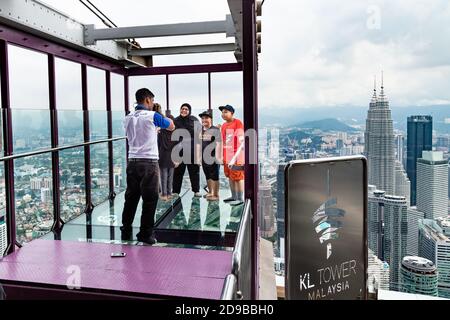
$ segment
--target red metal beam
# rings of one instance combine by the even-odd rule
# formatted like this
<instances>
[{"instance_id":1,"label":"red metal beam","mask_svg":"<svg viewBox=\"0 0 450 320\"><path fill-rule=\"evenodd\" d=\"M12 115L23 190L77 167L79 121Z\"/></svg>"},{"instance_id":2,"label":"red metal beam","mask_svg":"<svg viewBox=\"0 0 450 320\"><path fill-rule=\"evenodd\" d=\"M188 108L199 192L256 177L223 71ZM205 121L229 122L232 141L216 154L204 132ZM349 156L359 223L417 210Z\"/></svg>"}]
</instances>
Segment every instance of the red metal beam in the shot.
<instances>
[{"instance_id":1,"label":"red metal beam","mask_svg":"<svg viewBox=\"0 0 450 320\"><path fill-rule=\"evenodd\" d=\"M131 76L160 75L163 74L181 74L198 73L221 72L228 72L243 71L242 63L226 63L224 64L211 64L195 65L173 66L158 67L142 68L133 68L128 70L128 75Z\"/></svg>"}]
</instances>

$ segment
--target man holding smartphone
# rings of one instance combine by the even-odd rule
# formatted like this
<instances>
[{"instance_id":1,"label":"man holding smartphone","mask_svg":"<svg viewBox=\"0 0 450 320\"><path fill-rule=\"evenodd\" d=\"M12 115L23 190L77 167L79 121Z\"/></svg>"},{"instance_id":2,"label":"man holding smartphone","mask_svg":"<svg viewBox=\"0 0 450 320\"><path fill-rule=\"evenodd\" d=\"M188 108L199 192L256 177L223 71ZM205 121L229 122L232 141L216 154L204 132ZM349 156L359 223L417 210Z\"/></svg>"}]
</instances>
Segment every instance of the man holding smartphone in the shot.
<instances>
[{"instance_id":1,"label":"man holding smartphone","mask_svg":"<svg viewBox=\"0 0 450 320\"><path fill-rule=\"evenodd\" d=\"M159 158L157 140L157 127L171 131L175 128L172 120L165 117L159 113L153 111L154 103L154 95L148 88L143 88L136 91L137 107L125 117L124 126L129 147L127 171L127 189L125 195L125 202L122 216L121 239L125 241L132 241L132 226L139 201L142 196L143 202L140 230L137 236L137 240L146 244L155 244L156 240L153 234L154 218L158 200L159 192L159 167L158 160Z\"/></svg>"}]
</instances>

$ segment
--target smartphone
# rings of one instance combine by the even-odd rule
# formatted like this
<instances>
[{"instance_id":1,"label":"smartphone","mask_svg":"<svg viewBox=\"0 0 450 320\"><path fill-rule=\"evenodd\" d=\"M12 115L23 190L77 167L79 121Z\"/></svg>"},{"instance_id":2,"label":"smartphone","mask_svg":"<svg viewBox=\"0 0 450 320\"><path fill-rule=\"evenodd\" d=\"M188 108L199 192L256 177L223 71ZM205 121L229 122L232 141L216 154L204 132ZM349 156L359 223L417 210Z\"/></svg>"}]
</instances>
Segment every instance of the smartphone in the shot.
<instances>
[{"instance_id":1,"label":"smartphone","mask_svg":"<svg viewBox=\"0 0 450 320\"><path fill-rule=\"evenodd\" d=\"M285 170L285 217L286 293L287 299L300 300L339 299L366 299L367 247L366 219L367 215L367 163L365 157L359 156L334 158L305 160L289 162Z\"/></svg>"},{"instance_id":2,"label":"smartphone","mask_svg":"<svg viewBox=\"0 0 450 320\"><path fill-rule=\"evenodd\" d=\"M125 257L126 255L126 253L124 252L117 252L115 253L111 253L111 257L114 258L121 257Z\"/></svg>"}]
</instances>

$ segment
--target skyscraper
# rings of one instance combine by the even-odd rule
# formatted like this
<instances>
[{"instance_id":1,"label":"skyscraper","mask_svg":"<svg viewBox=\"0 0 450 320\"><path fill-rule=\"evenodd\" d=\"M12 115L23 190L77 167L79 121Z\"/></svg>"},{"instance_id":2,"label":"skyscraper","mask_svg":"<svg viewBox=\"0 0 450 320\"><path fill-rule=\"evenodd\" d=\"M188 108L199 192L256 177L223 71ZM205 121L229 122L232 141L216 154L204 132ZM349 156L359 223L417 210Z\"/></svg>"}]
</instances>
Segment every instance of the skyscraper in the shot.
<instances>
[{"instance_id":1,"label":"skyscraper","mask_svg":"<svg viewBox=\"0 0 450 320\"><path fill-rule=\"evenodd\" d=\"M407 235L407 203L405 197L384 195L384 212L383 216L384 226L384 255L383 260L389 263L390 269L390 286L391 290L399 291L399 274L402 260L405 255L406 257Z\"/></svg>"},{"instance_id":2,"label":"skyscraper","mask_svg":"<svg viewBox=\"0 0 450 320\"><path fill-rule=\"evenodd\" d=\"M7 229L5 220L5 216L0 216L0 258L4 254L7 248Z\"/></svg>"},{"instance_id":3,"label":"skyscraper","mask_svg":"<svg viewBox=\"0 0 450 320\"><path fill-rule=\"evenodd\" d=\"M414 206L407 209L408 232L407 241L407 255L413 256L417 256L419 251L418 247L419 243L419 229L418 231L419 220L424 219L424 213L420 211Z\"/></svg>"},{"instance_id":4,"label":"skyscraper","mask_svg":"<svg viewBox=\"0 0 450 320\"><path fill-rule=\"evenodd\" d=\"M402 163L397 160L395 162L395 195L399 196L403 196L406 197L409 206L410 200L410 182L405 171L403 166Z\"/></svg>"},{"instance_id":5,"label":"skyscraper","mask_svg":"<svg viewBox=\"0 0 450 320\"><path fill-rule=\"evenodd\" d=\"M389 263L382 261L369 249L368 256L368 287L374 286L376 289L389 290Z\"/></svg>"},{"instance_id":6,"label":"skyscraper","mask_svg":"<svg viewBox=\"0 0 450 320\"><path fill-rule=\"evenodd\" d=\"M278 165L277 180L277 212L276 216L277 230L277 237L280 255L283 259L284 257L281 253L285 251L283 247L285 236L285 199L284 172L286 165L285 163L281 163Z\"/></svg>"},{"instance_id":7,"label":"skyscraper","mask_svg":"<svg viewBox=\"0 0 450 320\"><path fill-rule=\"evenodd\" d=\"M380 95L377 98L376 88L374 88L374 93L370 103L366 122L365 139L365 154L368 160L368 171L369 183L376 186L378 189L383 190L388 194L394 194L395 188L394 189L395 178L394 173L395 157L394 142L393 123L389 107L389 103L384 92L384 86L382 82Z\"/></svg>"},{"instance_id":8,"label":"skyscraper","mask_svg":"<svg viewBox=\"0 0 450 320\"><path fill-rule=\"evenodd\" d=\"M407 123L407 165L406 170L411 183L411 206L416 205L416 177L417 159L422 156L422 151L432 150L432 117L423 115L408 116Z\"/></svg>"},{"instance_id":9,"label":"skyscraper","mask_svg":"<svg viewBox=\"0 0 450 320\"><path fill-rule=\"evenodd\" d=\"M436 296L438 295L438 276L436 267L433 262L427 259L415 256L407 256L403 258L400 275L401 291L409 293Z\"/></svg>"},{"instance_id":10,"label":"skyscraper","mask_svg":"<svg viewBox=\"0 0 450 320\"><path fill-rule=\"evenodd\" d=\"M405 197L387 195L384 191L378 190L374 190L374 186L369 186L368 213L368 237L369 247L379 259L388 263L390 268L390 286L391 290L399 290L399 272L402 258L406 255L408 230L407 209L407 202Z\"/></svg>"},{"instance_id":11,"label":"skyscraper","mask_svg":"<svg viewBox=\"0 0 450 320\"><path fill-rule=\"evenodd\" d=\"M397 134L395 137L396 158L396 160L400 162L403 166L404 152L404 141L405 139L403 135L401 134Z\"/></svg>"},{"instance_id":12,"label":"skyscraper","mask_svg":"<svg viewBox=\"0 0 450 320\"><path fill-rule=\"evenodd\" d=\"M435 219L439 217L448 217L448 162L443 157L443 152L431 151L423 151L422 157L417 160L417 210L424 212L426 219Z\"/></svg>"},{"instance_id":13,"label":"skyscraper","mask_svg":"<svg viewBox=\"0 0 450 320\"><path fill-rule=\"evenodd\" d=\"M426 258L434 262L438 271L438 296L441 297L450 299L450 238L443 233L443 229L441 227L435 220L424 219L419 221L419 256Z\"/></svg>"},{"instance_id":14,"label":"skyscraper","mask_svg":"<svg viewBox=\"0 0 450 320\"><path fill-rule=\"evenodd\" d=\"M265 180L261 180L259 187L259 211L260 230L262 238L270 238L274 235L275 229L275 222L273 210L272 191L272 185Z\"/></svg>"},{"instance_id":15,"label":"skyscraper","mask_svg":"<svg viewBox=\"0 0 450 320\"><path fill-rule=\"evenodd\" d=\"M375 186L369 184L368 195L368 245L373 254L382 259L384 258L383 247L383 220L384 198L385 192L383 191L377 190Z\"/></svg>"}]
</instances>

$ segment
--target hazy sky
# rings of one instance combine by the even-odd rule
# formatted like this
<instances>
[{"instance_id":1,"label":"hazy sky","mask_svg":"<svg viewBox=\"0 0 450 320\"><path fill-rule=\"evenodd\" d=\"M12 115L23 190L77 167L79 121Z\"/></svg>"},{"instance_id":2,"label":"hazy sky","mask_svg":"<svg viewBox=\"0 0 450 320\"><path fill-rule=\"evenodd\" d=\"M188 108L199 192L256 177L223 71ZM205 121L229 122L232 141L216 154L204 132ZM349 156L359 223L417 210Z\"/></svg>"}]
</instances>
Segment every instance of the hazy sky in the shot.
<instances>
[{"instance_id":1,"label":"hazy sky","mask_svg":"<svg viewBox=\"0 0 450 320\"><path fill-rule=\"evenodd\" d=\"M393 106L444 104L450 103L450 2L446 0L345 0L265 0L262 21L262 53L260 57L259 88L259 107L306 107L344 105L367 106L371 95L374 75L384 70L386 92ZM228 12L227 0L171 0L165 1L145 0L91 0L97 5L119 26L141 25L223 19ZM222 62L234 62L234 56L229 53L156 58L155 63L159 65ZM102 26L101 22L81 5L78 0L43 0L49 4L69 14L81 22L92 23ZM223 35L209 35L205 36L139 40L143 46L173 45L203 42L234 42ZM189 89L192 96L196 95L194 86L190 85Z\"/></svg>"}]
</instances>

